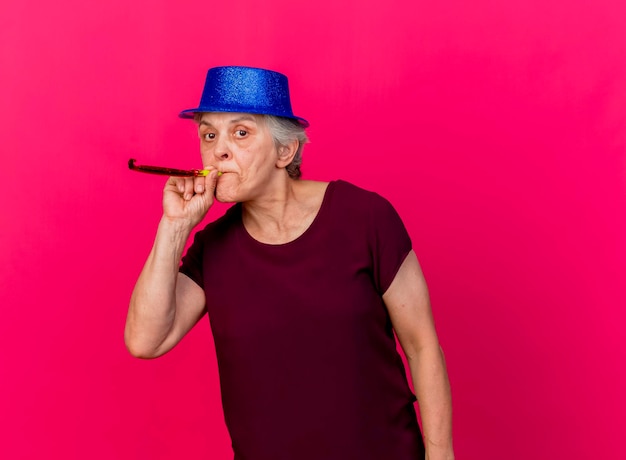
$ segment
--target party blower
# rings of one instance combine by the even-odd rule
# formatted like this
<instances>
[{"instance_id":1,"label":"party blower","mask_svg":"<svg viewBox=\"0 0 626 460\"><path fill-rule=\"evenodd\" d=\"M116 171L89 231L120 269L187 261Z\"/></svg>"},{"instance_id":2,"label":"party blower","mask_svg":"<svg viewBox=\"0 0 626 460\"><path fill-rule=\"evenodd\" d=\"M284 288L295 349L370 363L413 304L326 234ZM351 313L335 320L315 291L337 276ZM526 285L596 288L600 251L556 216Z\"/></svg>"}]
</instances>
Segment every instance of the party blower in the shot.
<instances>
[{"instance_id":1,"label":"party blower","mask_svg":"<svg viewBox=\"0 0 626 460\"><path fill-rule=\"evenodd\" d=\"M159 175L182 177L194 177L207 176L211 171L206 169L197 170L199 169L186 170L146 165L136 165L136 159L129 159L128 164L129 169L135 171ZM218 176L222 176L222 173L218 171Z\"/></svg>"}]
</instances>

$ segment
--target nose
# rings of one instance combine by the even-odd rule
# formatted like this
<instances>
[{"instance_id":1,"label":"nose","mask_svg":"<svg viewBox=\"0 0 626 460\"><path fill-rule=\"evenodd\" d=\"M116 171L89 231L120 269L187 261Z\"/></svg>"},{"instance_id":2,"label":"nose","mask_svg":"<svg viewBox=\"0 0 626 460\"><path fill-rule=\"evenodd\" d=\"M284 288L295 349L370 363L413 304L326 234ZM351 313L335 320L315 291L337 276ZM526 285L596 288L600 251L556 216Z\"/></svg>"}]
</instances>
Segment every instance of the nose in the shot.
<instances>
[{"instance_id":1,"label":"nose","mask_svg":"<svg viewBox=\"0 0 626 460\"><path fill-rule=\"evenodd\" d=\"M229 160L232 156L232 154L226 138L226 136L219 136L216 141L214 151L213 149L213 154L216 160L221 161Z\"/></svg>"}]
</instances>

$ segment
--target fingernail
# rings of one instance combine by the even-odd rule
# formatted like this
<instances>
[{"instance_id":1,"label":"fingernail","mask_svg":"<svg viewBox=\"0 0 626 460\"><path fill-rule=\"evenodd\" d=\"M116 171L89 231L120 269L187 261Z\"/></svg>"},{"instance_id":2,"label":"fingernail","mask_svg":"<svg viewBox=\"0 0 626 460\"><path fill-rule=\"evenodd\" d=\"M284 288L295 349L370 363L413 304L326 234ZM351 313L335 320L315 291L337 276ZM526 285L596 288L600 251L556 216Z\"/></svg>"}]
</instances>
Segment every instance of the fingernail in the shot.
<instances>
[{"instance_id":1,"label":"fingernail","mask_svg":"<svg viewBox=\"0 0 626 460\"><path fill-rule=\"evenodd\" d=\"M196 187L196 193L202 193L203 191L203 186L201 184L197 184Z\"/></svg>"}]
</instances>

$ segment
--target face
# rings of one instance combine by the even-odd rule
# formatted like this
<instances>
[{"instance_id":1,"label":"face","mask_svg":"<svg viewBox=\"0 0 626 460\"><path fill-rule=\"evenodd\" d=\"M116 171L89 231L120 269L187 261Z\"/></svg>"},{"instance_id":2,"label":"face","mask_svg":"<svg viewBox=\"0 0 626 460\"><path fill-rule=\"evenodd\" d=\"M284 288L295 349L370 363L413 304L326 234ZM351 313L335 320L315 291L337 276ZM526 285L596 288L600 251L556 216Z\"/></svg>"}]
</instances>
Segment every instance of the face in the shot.
<instances>
[{"instance_id":1,"label":"face","mask_svg":"<svg viewBox=\"0 0 626 460\"><path fill-rule=\"evenodd\" d=\"M206 169L216 169L223 173L218 179L215 197L222 202L250 201L261 196L271 184L273 175L278 171L277 166L278 153L271 135L262 116L242 113L205 113L200 120L198 127L202 160Z\"/></svg>"}]
</instances>

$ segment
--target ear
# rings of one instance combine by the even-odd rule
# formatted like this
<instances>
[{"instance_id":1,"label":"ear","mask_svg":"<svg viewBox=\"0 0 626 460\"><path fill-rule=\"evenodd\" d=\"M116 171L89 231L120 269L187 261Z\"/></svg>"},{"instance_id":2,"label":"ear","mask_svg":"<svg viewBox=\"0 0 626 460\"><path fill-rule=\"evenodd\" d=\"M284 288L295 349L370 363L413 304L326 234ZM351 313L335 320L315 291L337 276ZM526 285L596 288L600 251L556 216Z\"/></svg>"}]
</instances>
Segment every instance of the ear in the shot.
<instances>
[{"instance_id":1,"label":"ear","mask_svg":"<svg viewBox=\"0 0 626 460\"><path fill-rule=\"evenodd\" d=\"M295 140L287 145L280 146L278 150L278 155L276 165L279 168L284 168L289 165L292 161L296 153L299 146L299 140Z\"/></svg>"}]
</instances>

